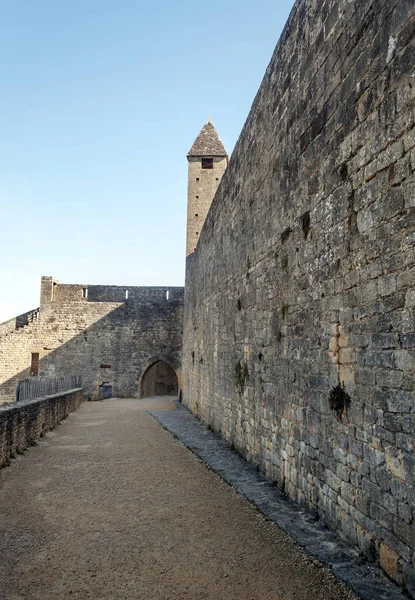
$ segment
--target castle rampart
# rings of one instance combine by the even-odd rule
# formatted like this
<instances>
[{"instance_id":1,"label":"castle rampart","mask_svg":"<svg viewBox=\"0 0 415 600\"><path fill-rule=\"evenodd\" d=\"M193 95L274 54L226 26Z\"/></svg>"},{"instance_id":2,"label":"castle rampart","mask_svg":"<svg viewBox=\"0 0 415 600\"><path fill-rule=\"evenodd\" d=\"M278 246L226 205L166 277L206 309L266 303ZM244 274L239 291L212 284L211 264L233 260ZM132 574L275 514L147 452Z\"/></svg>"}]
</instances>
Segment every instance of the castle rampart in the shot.
<instances>
[{"instance_id":1,"label":"castle rampart","mask_svg":"<svg viewBox=\"0 0 415 600\"><path fill-rule=\"evenodd\" d=\"M183 356L183 399L187 405L272 479L295 501L305 506L360 549L369 559L379 561L389 576L415 594L414 520L415 338L415 195L414 180L415 158L413 58L415 54L413 1L298 0L280 39L205 222L196 251L187 258Z\"/></svg>"}]
</instances>

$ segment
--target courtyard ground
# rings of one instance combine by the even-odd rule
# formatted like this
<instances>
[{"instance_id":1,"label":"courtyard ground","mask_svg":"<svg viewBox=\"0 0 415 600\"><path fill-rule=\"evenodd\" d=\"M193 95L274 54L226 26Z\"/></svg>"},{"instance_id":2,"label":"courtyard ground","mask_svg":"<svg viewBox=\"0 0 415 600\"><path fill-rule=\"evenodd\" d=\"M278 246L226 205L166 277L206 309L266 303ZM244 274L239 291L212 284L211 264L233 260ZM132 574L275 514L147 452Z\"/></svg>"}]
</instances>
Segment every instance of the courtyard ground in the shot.
<instances>
[{"instance_id":1,"label":"courtyard ground","mask_svg":"<svg viewBox=\"0 0 415 600\"><path fill-rule=\"evenodd\" d=\"M155 421L147 410L174 410L176 405L168 399L135 400L113 399L102 402L85 403L54 431L47 434L37 445L0 472L0 600L111 600L115 599L178 600L351 600L357 597L327 569L306 553L289 537L270 522Z\"/></svg>"}]
</instances>

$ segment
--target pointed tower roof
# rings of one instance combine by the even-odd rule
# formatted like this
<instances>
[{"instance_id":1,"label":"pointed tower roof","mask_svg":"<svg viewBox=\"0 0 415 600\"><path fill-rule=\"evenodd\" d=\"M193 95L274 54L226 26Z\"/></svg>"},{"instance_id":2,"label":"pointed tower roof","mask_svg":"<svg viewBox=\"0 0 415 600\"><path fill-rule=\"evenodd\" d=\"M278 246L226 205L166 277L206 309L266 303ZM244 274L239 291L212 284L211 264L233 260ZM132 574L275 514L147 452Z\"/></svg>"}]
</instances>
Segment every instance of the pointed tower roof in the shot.
<instances>
[{"instance_id":1,"label":"pointed tower roof","mask_svg":"<svg viewBox=\"0 0 415 600\"><path fill-rule=\"evenodd\" d=\"M219 136L214 126L209 117L209 118L197 137L188 153L187 157L214 156L227 156L227 153Z\"/></svg>"}]
</instances>

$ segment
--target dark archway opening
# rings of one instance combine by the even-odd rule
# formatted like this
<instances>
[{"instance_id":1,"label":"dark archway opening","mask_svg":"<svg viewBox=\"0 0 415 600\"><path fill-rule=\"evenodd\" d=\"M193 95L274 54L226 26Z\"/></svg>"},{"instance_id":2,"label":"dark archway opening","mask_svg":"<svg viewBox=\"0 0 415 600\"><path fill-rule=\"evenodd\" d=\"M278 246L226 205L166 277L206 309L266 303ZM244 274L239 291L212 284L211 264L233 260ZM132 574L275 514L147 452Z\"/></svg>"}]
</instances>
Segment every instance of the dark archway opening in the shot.
<instances>
[{"instance_id":1,"label":"dark archway opening","mask_svg":"<svg viewBox=\"0 0 415 600\"><path fill-rule=\"evenodd\" d=\"M172 396L177 397L178 393L178 381L177 376L174 370L170 365L163 361L159 360L148 367L142 378L141 385L141 397L164 396Z\"/></svg>"}]
</instances>

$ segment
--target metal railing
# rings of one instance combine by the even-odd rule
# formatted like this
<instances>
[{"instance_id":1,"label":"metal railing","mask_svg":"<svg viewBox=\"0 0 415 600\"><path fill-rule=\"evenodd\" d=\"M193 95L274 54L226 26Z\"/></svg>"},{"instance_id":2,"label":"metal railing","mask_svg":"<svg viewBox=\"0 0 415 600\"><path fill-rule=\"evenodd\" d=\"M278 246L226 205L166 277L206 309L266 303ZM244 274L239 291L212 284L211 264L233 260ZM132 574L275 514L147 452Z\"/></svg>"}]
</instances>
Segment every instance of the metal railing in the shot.
<instances>
[{"instance_id":1,"label":"metal railing","mask_svg":"<svg viewBox=\"0 0 415 600\"><path fill-rule=\"evenodd\" d=\"M33 377L29 379L22 380L18 382L16 393L16 401L24 401L39 398L82 387L82 377L74 374L69 376L57 377Z\"/></svg>"},{"instance_id":2,"label":"metal railing","mask_svg":"<svg viewBox=\"0 0 415 600\"><path fill-rule=\"evenodd\" d=\"M30 324L39 320L40 309L38 308L18 316L16 319L15 327L16 329L20 329Z\"/></svg>"}]
</instances>

